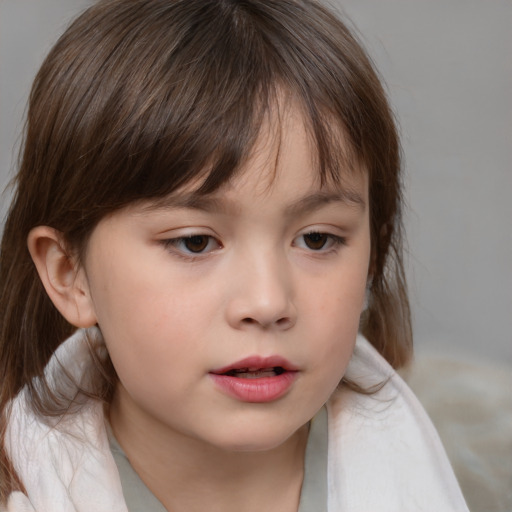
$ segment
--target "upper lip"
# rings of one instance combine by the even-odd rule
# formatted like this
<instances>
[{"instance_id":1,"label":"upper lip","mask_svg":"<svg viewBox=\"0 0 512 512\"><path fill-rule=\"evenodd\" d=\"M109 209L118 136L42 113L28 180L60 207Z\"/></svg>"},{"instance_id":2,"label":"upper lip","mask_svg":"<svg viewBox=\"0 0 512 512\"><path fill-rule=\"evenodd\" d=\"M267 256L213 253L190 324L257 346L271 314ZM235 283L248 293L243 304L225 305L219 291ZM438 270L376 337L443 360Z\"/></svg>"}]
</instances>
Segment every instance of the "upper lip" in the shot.
<instances>
[{"instance_id":1,"label":"upper lip","mask_svg":"<svg viewBox=\"0 0 512 512\"><path fill-rule=\"evenodd\" d=\"M279 367L287 371L296 371L299 369L283 357L275 355L275 356L264 357L258 356L250 356L223 367L212 370L209 373L218 374L224 374L231 371L236 370L256 371L261 370Z\"/></svg>"}]
</instances>

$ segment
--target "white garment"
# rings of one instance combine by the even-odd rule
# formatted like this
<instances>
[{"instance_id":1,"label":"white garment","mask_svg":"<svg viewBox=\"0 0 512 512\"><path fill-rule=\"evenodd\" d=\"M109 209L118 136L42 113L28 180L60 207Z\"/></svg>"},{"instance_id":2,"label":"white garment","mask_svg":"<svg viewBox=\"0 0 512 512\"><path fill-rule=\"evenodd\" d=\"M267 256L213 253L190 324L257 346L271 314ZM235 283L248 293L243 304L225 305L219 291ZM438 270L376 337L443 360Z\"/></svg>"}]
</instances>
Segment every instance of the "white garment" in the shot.
<instances>
[{"instance_id":1,"label":"white garment","mask_svg":"<svg viewBox=\"0 0 512 512\"><path fill-rule=\"evenodd\" d=\"M328 512L398 512L407 511L430 512L467 512L467 508L436 431L417 400L398 375L364 338L358 337L355 351L347 371L347 377L366 387L388 380L381 390L368 397L343 388L336 392L328 403ZM110 450L105 427L102 404L91 400L80 410L57 421L43 421L32 412L27 402L26 389L14 400L5 440L7 450L27 491L28 497L17 491L10 496L6 512L128 512L123 496L118 472ZM67 396L73 396L73 390L64 376L62 368L86 387L90 379L90 356L84 331L79 331L58 348L45 371L49 382Z\"/></svg>"},{"instance_id":2,"label":"white garment","mask_svg":"<svg viewBox=\"0 0 512 512\"><path fill-rule=\"evenodd\" d=\"M464 499L436 430L418 400L405 383L366 339L359 337L346 376L366 388L388 379L386 384L374 395L358 394L342 387L328 402L329 433L328 464L328 512L469 512Z\"/></svg>"}]
</instances>

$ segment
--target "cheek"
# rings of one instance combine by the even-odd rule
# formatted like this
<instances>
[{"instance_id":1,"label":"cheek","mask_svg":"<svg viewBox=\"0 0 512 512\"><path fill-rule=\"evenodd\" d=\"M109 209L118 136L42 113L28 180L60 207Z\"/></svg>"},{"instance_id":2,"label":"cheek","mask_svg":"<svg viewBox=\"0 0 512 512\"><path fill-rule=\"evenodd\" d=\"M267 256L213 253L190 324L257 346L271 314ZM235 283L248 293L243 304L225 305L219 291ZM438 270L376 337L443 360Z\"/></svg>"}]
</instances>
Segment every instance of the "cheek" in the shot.
<instances>
[{"instance_id":1,"label":"cheek","mask_svg":"<svg viewBox=\"0 0 512 512\"><path fill-rule=\"evenodd\" d=\"M146 275L132 276L129 285L113 271L108 279L106 286L97 292L98 321L113 363L119 377L126 388L143 387L152 383L153 388L162 386L179 387L183 381L180 377L185 370L190 373L201 370L200 366L192 364L191 355L204 352L205 337L204 326L212 326L216 308L209 307L213 302L210 293L200 287L188 286L174 277L167 279L150 272ZM178 292L185 289L187 293Z\"/></svg>"},{"instance_id":2,"label":"cheek","mask_svg":"<svg viewBox=\"0 0 512 512\"><path fill-rule=\"evenodd\" d=\"M338 334L343 337L345 332L349 334L357 330L364 301L366 286L366 272L356 269L352 272L343 272L335 273L321 283L307 283L301 294L304 302L302 307L308 317L318 325L319 329Z\"/></svg>"},{"instance_id":3,"label":"cheek","mask_svg":"<svg viewBox=\"0 0 512 512\"><path fill-rule=\"evenodd\" d=\"M324 369L324 378L328 379L327 374L333 375L333 382L335 387L343 375L352 354L359 327L360 318L366 285L366 273L356 268L353 272L339 273L339 277L334 277L325 283L324 287L315 294L304 294L303 310L309 312L305 319L309 324L307 328L309 334L314 341L309 345L313 360L318 367Z\"/></svg>"}]
</instances>

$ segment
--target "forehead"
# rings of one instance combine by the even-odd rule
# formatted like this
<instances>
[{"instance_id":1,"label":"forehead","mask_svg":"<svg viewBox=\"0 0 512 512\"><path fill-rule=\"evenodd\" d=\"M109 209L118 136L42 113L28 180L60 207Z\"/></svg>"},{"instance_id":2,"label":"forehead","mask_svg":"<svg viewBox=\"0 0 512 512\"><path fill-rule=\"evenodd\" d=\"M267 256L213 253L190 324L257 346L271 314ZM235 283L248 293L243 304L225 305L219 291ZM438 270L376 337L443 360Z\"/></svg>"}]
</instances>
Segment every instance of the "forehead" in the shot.
<instances>
[{"instance_id":1,"label":"forehead","mask_svg":"<svg viewBox=\"0 0 512 512\"><path fill-rule=\"evenodd\" d=\"M338 168L330 172L324 180L320 171L318 148L305 117L296 105L286 105L285 109L282 104L277 110L268 115L262 124L258 137L248 156L235 174L217 189L207 194L201 194L201 186L204 178L194 180L163 199L151 203L149 207L186 207L214 211L235 211L240 198L248 199L254 204L268 205L268 201L278 201L291 213L298 206L302 209L312 209L331 202L338 201L364 210L368 201L368 191L367 174L362 167L355 164L342 130L333 123L333 140L339 155Z\"/></svg>"},{"instance_id":2,"label":"forehead","mask_svg":"<svg viewBox=\"0 0 512 512\"><path fill-rule=\"evenodd\" d=\"M190 181L163 198L149 201L156 207L172 204L191 205L231 196L234 200L242 188L249 188L255 198L263 198L278 188L284 188L291 193L306 192L317 192L325 195L342 194L349 202L358 203L367 202L367 173L364 166L360 164L340 122L327 114L326 117L331 117L328 147L329 154L327 158L322 152L323 145L316 140L311 120L304 113L302 106L289 95L281 94L265 112L255 142L248 150L231 176L212 191L203 192L205 182L211 179L211 175L215 170L207 166ZM324 118L323 123L328 124Z\"/></svg>"},{"instance_id":3,"label":"forehead","mask_svg":"<svg viewBox=\"0 0 512 512\"><path fill-rule=\"evenodd\" d=\"M351 152L342 130L333 123L333 142L338 149L341 165L330 173L323 179L320 170L320 160L319 149L311 132L309 124L299 108L292 106L283 111L280 116L273 115L264 124L249 159L229 184L225 192L236 197L237 189L247 187L251 189L255 197L264 197L279 189L285 195L304 195L309 192L324 195L343 194L347 199L352 198L358 203L357 196L362 195L365 187L364 173L355 168L348 156Z\"/></svg>"}]
</instances>

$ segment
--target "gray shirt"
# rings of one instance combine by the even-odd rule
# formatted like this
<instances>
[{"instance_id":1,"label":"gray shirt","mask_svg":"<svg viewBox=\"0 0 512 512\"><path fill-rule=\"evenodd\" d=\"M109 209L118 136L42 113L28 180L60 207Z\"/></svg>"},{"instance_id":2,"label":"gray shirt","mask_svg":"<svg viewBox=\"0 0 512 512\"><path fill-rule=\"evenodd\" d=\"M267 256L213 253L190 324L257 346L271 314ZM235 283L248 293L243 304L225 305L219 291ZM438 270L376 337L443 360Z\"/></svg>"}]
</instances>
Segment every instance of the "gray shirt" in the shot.
<instances>
[{"instance_id":1,"label":"gray shirt","mask_svg":"<svg viewBox=\"0 0 512 512\"><path fill-rule=\"evenodd\" d=\"M302 487L298 512L327 512L327 412L324 406L317 415L312 419L306 449L304 478ZM125 500L130 512L168 512L147 487L134 470L114 436L109 432L111 450L119 472Z\"/></svg>"}]
</instances>

